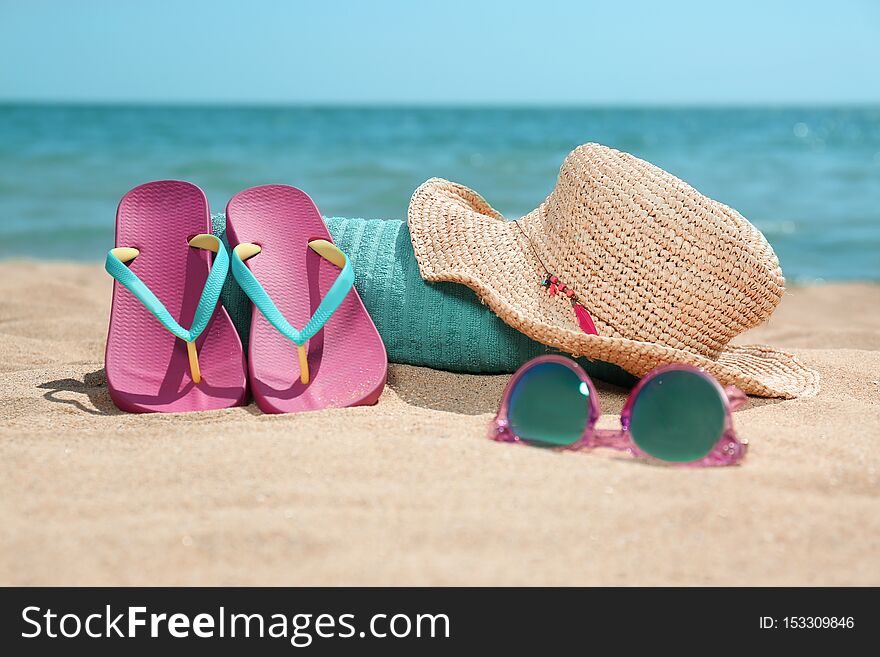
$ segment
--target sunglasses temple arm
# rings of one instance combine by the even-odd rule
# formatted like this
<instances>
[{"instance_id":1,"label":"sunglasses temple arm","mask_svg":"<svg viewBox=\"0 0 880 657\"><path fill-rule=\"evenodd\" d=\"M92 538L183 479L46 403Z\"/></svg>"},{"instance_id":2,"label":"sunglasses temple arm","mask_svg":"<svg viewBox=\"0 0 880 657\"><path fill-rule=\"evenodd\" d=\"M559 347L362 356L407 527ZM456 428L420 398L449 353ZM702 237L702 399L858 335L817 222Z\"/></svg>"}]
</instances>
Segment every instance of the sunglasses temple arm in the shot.
<instances>
[{"instance_id":1,"label":"sunglasses temple arm","mask_svg":"<svg viewBox=\"0 0 880 657\"><path fill-rule=\"evenodd\" d=\"M744 392L735 386L729 385L724 388L731 411L735 411L745 406L748 402L748 397Z\"/></svg>"}]
</instances>

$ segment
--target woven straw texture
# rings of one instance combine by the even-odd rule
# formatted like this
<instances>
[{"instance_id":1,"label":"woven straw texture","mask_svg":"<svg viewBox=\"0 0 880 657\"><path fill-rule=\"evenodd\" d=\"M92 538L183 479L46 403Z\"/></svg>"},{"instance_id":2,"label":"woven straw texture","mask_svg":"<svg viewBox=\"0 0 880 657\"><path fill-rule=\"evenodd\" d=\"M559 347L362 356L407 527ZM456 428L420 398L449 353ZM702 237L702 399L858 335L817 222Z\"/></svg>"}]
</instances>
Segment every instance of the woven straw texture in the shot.
<instances>
[{"instance_id":1,"label":"woven straw texture","mask_svg":"<svg viewBox=\"0 0 880 657\"><path fill-rule=\"evenodd\" d=\"M538 341L571 354L614 363L638 377L665 363L680 362L702 367L724 383L736 385L749 394L774 397L811 396L818 392L818 375L789 354L766 346L733 346L730 339L767 320L783 296L784 281L777 258L763 235L735 210L706 197L676 177L631 155L593 143L577 147L563 162L556 187L538 208L514 223L506 220L472 189L441 179L431 179L415 190L407 213L411 238L422 277L428 281L451 281L470 286L503 321ZM541 263L573 289L594 320L599 335L585 335L564 295L549 296L540 284L545 272Z\"/></svg>"}]
</instances>

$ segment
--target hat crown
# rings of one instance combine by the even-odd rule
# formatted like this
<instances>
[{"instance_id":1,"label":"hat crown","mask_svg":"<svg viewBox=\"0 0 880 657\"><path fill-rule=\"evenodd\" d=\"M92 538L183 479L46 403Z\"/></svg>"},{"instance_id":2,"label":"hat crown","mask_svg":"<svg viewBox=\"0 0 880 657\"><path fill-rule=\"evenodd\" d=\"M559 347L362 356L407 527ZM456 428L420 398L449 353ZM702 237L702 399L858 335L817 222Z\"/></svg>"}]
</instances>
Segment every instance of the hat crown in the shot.
<instances>
[{"instance_id":1,"label":"hat crown","mask_svg":"<svg viewBox=\"0 0 880 657\"><path fill-rule=\"evenodd\" d=\"M761 232L734 210L706 197L676 177L636 157L596 144L585 144L572 151L562 165L556 187L540 207L521 220L543 261L562 281L575 290L594 318L599 334L661 344L715 358L734 336L767 320L781 299L785 283L775 254Z\"/></svg>"}]
</instances>

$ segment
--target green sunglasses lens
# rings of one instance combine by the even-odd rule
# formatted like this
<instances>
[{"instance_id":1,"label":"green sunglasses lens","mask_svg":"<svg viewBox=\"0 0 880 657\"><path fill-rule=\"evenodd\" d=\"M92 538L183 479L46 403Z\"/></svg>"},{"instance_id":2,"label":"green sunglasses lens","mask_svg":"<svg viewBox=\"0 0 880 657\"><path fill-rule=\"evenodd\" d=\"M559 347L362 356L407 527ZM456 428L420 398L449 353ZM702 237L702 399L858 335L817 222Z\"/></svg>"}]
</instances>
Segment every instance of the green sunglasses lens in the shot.
<instances>
[{"instance_id":1,"label":"green sunglasses lens","mask_svg":"<svg viewBox=\"0 0 880 657\"><path fill-rule=\"evenodd\" d=\"M707 455L718 441L724 429L726 415L723 400L716 386L708 379L694 372L683 370L670 370L655 377L644 385L634 403L631 412L629 429L635 443L646 453L657 458L673 462L685 462L697 460Z\"/></svg>"},{"instance_id":2,"label":"green sunglasses lens","mask_svg":"<svg viewBox=\"0 0 880 657\"><path fill-rule=\"evenodd\" d=\"M589 388L574 371L564 365L554 362L544 362L533 366L522 375L511 391L508 402L508 421L513 432L523 440L537 445L548 446L563 446L570 445L578 440L586 428L590 412Z\"/></svg>"}]
</instances>

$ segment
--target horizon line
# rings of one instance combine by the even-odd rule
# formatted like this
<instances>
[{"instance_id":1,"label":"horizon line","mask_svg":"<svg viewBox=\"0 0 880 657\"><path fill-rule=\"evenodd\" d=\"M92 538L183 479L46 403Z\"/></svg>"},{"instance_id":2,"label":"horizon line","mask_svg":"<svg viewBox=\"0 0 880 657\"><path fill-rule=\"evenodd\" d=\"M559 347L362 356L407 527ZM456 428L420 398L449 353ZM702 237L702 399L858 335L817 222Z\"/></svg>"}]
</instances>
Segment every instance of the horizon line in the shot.
<instances>
[{"instance_id":1,"label":"horizon line","mask_svg":"<svg viewBox=\"0 0 880 657\"><path fill-rule=\"evenodd\" d=\"M508 103L452 102L411 102L393 101L371 102L309 101L231 101L209 100L204 101L186 100L108 100L6 99L0 98L0 107L57 107L78 108L83 107L126 108L229 109L324 109L387 110L573 110L613 109L620 110L712 110L737 109L880 109L880 101L815 101L695 102L578 102L528 103L512 102Z\"/></svg>"}]
</instances>

